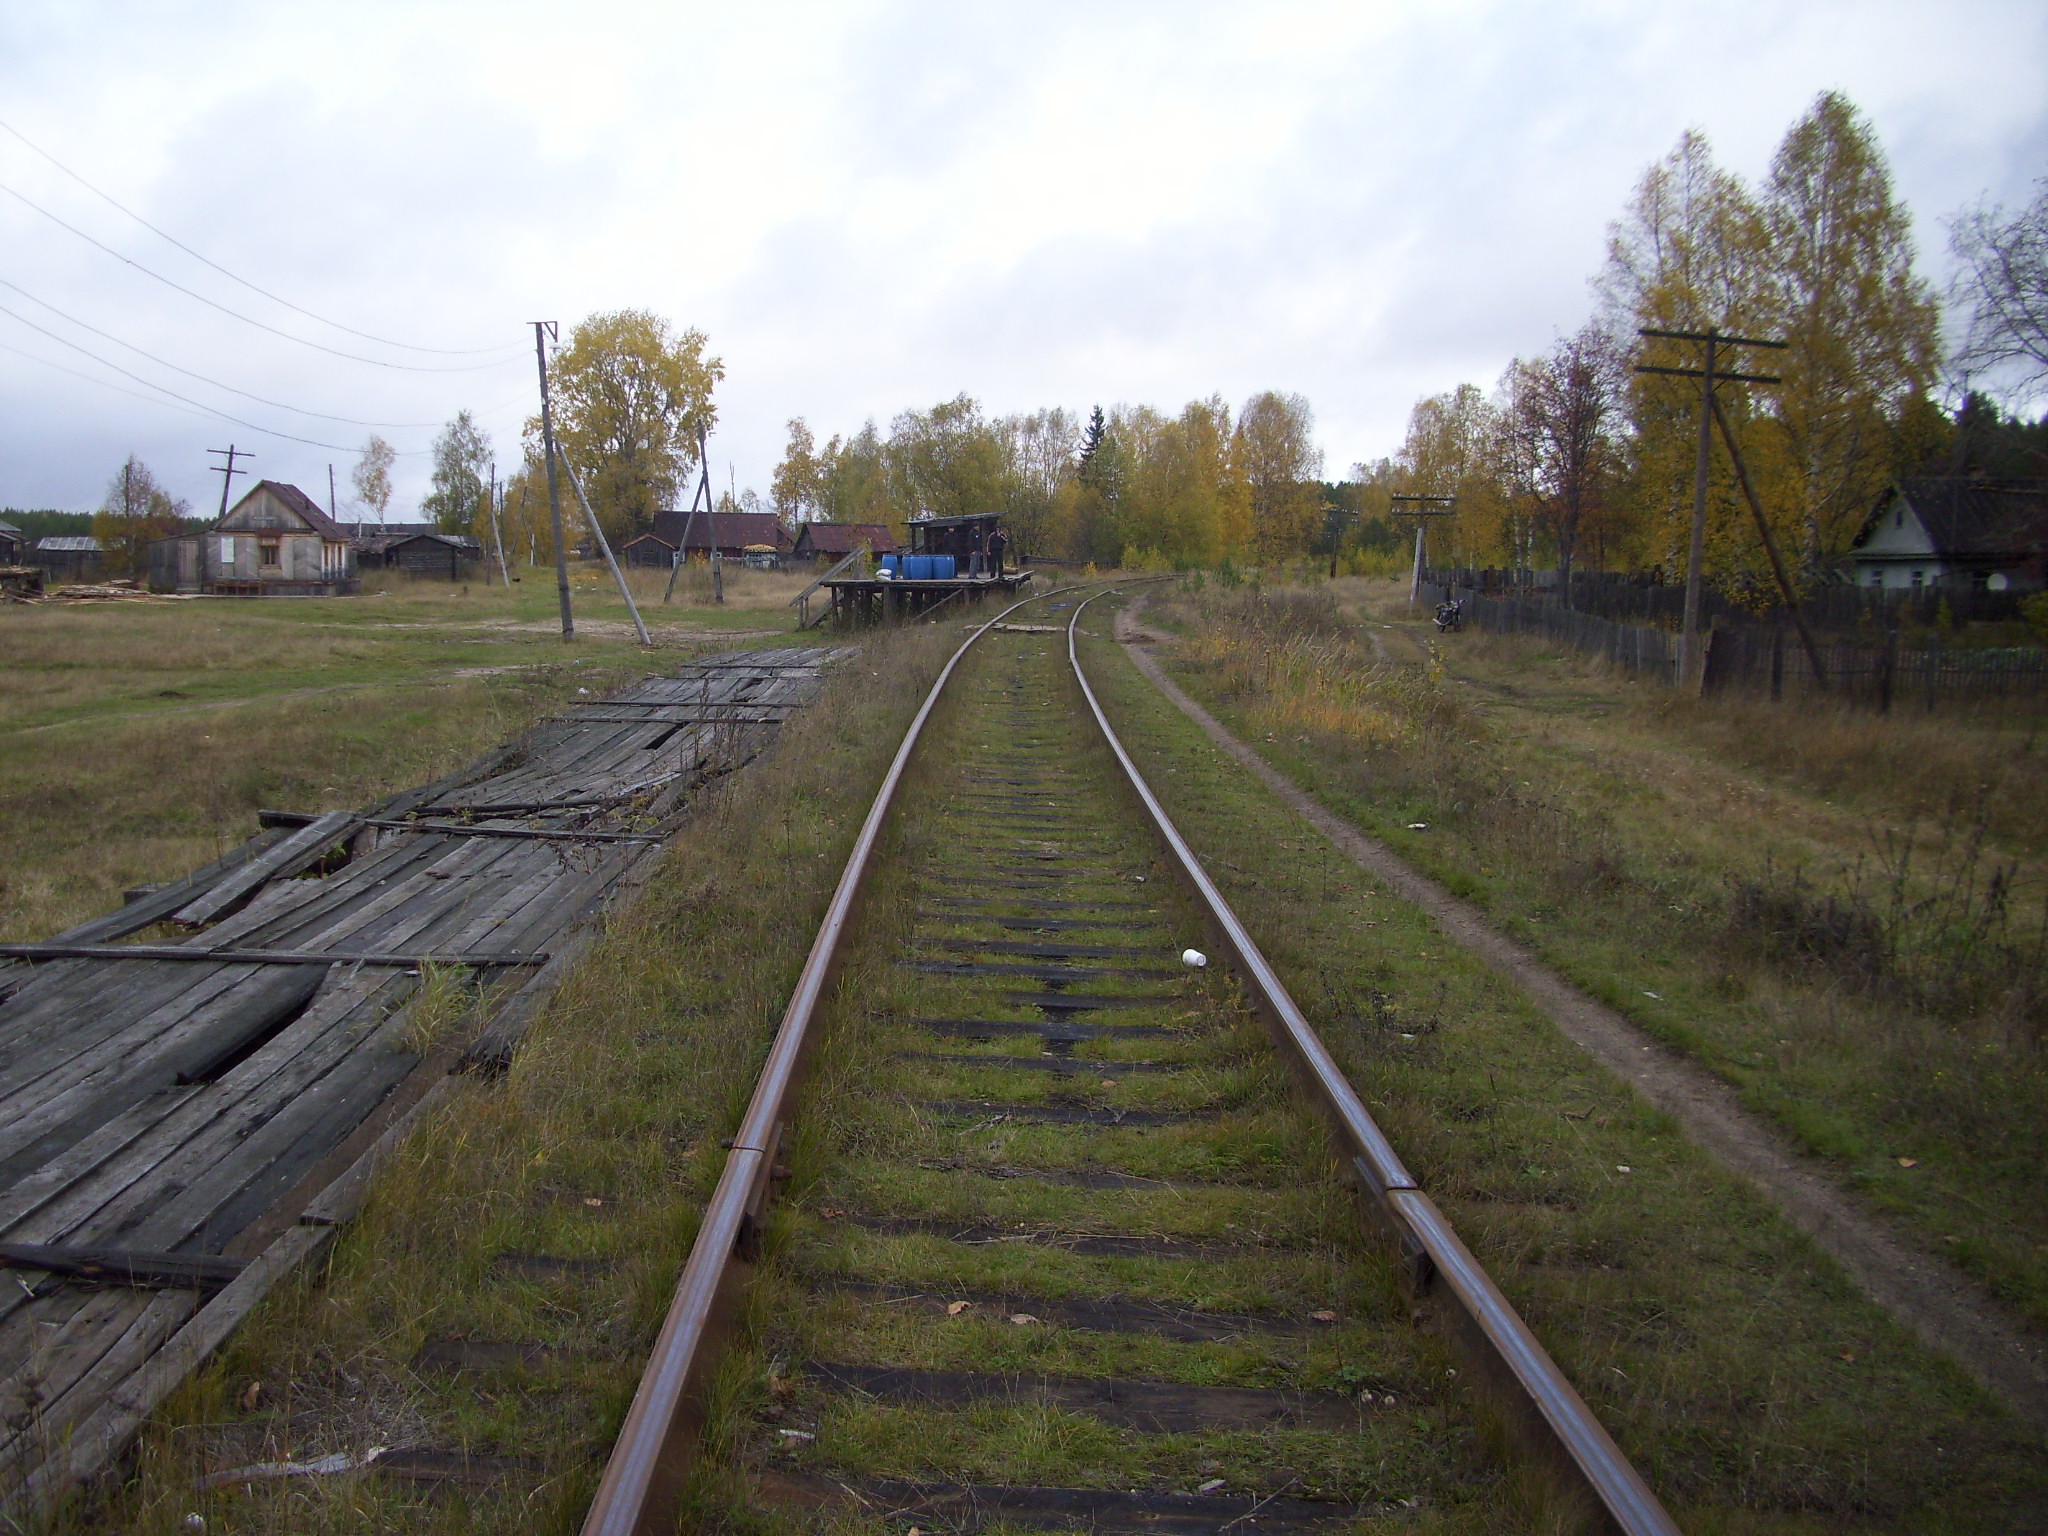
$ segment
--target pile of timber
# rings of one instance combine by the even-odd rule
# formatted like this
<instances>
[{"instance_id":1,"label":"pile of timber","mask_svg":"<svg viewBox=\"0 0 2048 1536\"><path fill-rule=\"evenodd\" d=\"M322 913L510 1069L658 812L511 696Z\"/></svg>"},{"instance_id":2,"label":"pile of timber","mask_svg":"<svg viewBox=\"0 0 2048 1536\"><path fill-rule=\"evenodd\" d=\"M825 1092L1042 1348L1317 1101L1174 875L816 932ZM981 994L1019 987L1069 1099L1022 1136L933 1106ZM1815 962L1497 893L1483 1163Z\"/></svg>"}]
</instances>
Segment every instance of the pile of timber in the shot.
<instances>
[{"instance_id":1,"label":"pile of timber","mask_svg":"<svg viewBox=\"0 0 2048 1536\"><path fill-rule=\"evenodd\" d=\"M370 1166L460 1067L501 1068L612 897L644 876L700 786L757 753L780 723L814 696L838 649L805 648L712 656L546 722L462 772L359 812L263 813L266 831L213 864L42 944L0 944L0 1266L16 1271L0 1291L0 1507L20 1514L100 1469L266 1290L353 1212ZM429 964L454 968L482 998L480 1034L423 1058L410 1039L407 1014ZM158 924L191 933L173 944L121 942Z\"/></svg>"}]
</instances>

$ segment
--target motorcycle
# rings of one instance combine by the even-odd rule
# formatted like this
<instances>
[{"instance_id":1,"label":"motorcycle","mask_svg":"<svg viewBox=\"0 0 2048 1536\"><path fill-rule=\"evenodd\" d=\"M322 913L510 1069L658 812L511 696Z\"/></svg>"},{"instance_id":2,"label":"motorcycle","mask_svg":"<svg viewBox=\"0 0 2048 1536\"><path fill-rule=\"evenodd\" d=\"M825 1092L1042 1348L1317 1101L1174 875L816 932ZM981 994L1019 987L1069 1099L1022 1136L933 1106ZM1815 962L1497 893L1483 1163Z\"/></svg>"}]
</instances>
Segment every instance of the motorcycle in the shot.
<instances>
[{"instance_id":1,"label":"motorcycle","mask_svg":"<svg viewBox=\"0 0 2048 1536\"><path fill-rule=\"evenodd\" d=\"M1462 626L1462 600L1452 601L1448 600L1437 605L1434 617L1437 630L1441 633L1457 632Z\"/></svg>"}]
</instances>

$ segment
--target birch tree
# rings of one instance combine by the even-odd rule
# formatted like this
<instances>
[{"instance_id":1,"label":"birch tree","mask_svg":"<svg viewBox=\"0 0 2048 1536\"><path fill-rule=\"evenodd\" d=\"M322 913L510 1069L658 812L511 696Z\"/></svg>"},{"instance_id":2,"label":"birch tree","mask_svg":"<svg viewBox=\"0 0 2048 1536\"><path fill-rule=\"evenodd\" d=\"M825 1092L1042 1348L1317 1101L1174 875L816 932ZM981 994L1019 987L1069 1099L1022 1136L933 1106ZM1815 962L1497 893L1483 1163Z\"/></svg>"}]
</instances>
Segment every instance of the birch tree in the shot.
<instances>
[{"instance_id":1,"label":"birch tree","mask_svg":"<svg viewBox=\"0 0 2048 1536\"><path fill-rule=\"evenodd\" d=\"M1782 469L1765 480L1796 511L1808 567L1848 548L1892 470L1894 433L1908 410L1932 385L1938 361L1938 309L1933 293L1915 271L1908 212L1895 198L1888 167L1870 126L1844 96L1827 91L1788 133L1773 161L1762 210L1770 248L1772 319L1792 348L1772 356L1784 378L1770 419L1782 445Z\"/></svg>"}]
</instances>

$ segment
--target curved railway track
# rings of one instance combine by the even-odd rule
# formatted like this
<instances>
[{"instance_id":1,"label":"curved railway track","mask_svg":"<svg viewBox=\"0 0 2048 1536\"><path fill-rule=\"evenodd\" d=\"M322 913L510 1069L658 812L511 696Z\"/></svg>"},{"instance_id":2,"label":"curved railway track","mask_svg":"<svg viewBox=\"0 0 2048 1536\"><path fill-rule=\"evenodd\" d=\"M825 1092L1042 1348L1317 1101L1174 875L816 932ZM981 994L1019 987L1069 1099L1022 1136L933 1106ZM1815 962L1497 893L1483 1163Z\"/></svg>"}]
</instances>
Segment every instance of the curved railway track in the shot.
<instances>
[{"instance_id":1,"label":"curved railway track","mask_svg":"<svg viewBox=\"0 0 2048 1536\"><path fill-rule=\"evenodd\" d=\"M871 806L782 1021L587 1519L585 1536L676 1530L1048 1527L1185 1533L1329 1531L1428 1502L1457 1503L1468 1525L1675 1533L1675 1524L1404 1165L1146 784L1090 690L1073 635L1088 602L1068 591L1064 629L997 627L1064 594L1027 599L974 631L934 682ZM1199 970L1180 961L1189 946L1226 962Z\"/></svg>"}]
</instances>

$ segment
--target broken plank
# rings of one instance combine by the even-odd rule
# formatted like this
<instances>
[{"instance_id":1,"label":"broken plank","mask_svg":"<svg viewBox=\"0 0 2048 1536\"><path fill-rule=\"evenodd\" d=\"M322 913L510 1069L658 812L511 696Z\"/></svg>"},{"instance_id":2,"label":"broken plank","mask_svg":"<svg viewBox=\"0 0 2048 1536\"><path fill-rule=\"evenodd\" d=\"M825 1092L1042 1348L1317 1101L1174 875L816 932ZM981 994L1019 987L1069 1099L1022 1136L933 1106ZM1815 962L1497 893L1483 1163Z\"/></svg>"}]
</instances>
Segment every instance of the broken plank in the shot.
<instances>
[{"instance_id":1,"label":"broken plank","mask_svg":"<svg viewBox=\"0 0 2048 1536\"><path fill-rule=\"evenodd\" d=\"M222 917L249 899L269 880L294 874L317 859L344 836L356 820L353 812L332 812L295 831L262 854L234 870L172 916L172 921L195 928Z\"/></svg>"},{"instance_id":2,"label":"broken plank","mask_svg":"<svg viewBox=\"0 0 2048 1536\"><path fill-rule=\"evenodd\" d=\"M217 1289L235 1278L246 1265L240 1260L197 1254L0 1242L0 1266L34 1270L102 1283L137 1287Z\"/></svg>"}]
</instances>

